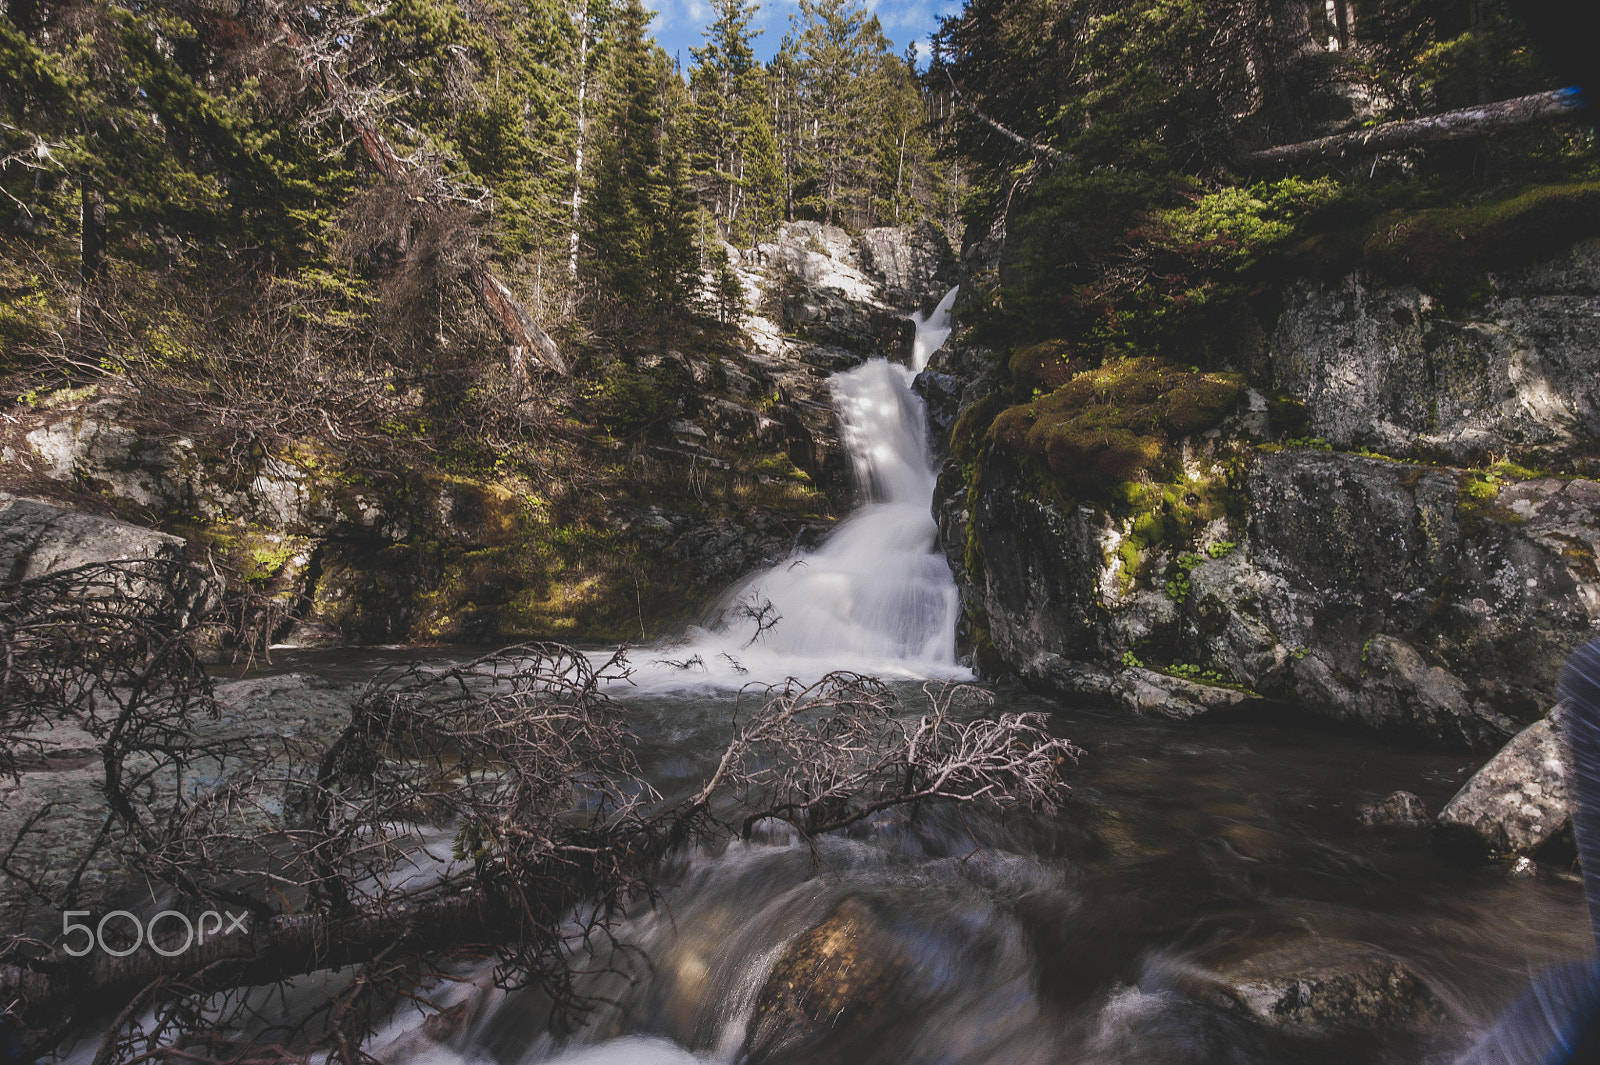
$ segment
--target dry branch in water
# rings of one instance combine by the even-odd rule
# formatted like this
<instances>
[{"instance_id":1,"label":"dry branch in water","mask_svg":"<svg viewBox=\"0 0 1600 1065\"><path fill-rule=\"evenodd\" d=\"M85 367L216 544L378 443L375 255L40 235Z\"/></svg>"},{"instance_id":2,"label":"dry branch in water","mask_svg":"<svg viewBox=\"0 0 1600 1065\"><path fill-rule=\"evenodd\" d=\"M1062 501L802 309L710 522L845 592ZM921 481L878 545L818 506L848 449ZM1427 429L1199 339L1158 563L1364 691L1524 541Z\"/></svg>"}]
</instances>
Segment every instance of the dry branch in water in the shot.
<instances>
[{"instance_id":1,"label":"dry branch in water","mask_svg":"<svg viewBox=\"0 0 1600 1065\"><path fill-rule=\"evenodd\" d=\"M418 665L380 675L355 700L349 722L324 747L221 724L192 644L208 602L185 591L183 568L119 562L0 587L1 766L16 774L42 728L81 727L99 747L106 826L78 862L107 860L156 888L157 909L248 913L248 930L213 936L191 951L71 957L49 927L0 945L0 1003L50 1041L57 1020L86 1003L125 1008L106 1036L98 1065L179 1054L211 1059L326 1053L348 1065L362 1061L361 1040L453 950L497 954L497 983L542 987L562 1019L590 1008L573 977L572 960L609 943L617 919L636 903L653 901L656 863L689 840L725 839L779 819L808 837L853 824L893 807L952 800L1048 809L1068 792L1059 769L1080 753L1032 714L964 717L985 695L966 688L927 689L927 708L910 714L885 683L852 673L746 691L738 702L733 738L705 785L690 795L662 798L639 777L623 712L605 692L628 669L620 652L602 663L558 644L523 644L453 667ZM355 967L344 991L261 1035L248 1036L262 996L244 989L335 966ZM77 882L56 871L16 867L19 841L0 840L7 876L26 885L55 920L76 901Z\"/></svg>"}]
</instances>

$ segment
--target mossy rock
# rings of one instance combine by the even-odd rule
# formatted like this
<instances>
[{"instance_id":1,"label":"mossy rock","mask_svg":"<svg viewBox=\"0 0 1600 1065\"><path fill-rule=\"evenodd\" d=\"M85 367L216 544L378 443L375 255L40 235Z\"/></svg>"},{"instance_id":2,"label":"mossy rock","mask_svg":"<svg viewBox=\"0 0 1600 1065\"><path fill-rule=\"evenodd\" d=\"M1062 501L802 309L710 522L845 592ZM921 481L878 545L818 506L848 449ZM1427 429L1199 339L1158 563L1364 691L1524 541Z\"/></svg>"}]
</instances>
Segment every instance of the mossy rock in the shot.
<instances>
[{"instance_id":1,"label":"mossy rock","mask_svg":"<svg viewBox=\"0 0 1600 1065\"><path fill-rule=\"evenodd\" d=\"M1044 459L1053 477L1073 494L1095 494L1154 471L1169 458L1168 447L1183 437L1212 427L1236 406L1244 387L1241 374L1200 372L1158 357L1145 356L1113 361L1098 369L1081 372L1049 395L1004 411L994 420L987 437L1021 454Z\"/></svg>"},{"instance_id":2,"label":"mossy rock","mask_svg":"<svg viewBox=\"0 0 1600 1065\"><path fill-rule=\"evenodd\" d=\"M1090 367L1091 361L1083 356L1073 357L1076 347L1073 342L1062 339L1052 339L1021 348L1014 352L1008 363L1009 373L1023 394L1051 392L1065 384L1075 376Z\"/></svg>"}]
</instances>

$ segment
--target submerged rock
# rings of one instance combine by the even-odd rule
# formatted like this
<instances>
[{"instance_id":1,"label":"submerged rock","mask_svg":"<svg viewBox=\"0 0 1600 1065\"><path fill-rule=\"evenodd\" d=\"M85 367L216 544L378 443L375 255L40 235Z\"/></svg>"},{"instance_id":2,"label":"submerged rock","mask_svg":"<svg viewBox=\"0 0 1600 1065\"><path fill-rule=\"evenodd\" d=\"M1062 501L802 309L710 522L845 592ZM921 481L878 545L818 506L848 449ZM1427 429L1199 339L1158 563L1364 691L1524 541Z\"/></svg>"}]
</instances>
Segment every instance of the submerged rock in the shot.
<instances>
[{"instance_id":1,"label":"submerged rock","mask_svg":"<svg viewBox=\"0 0 1600 1065\"><path fill-rule=\"evenodd\" d=\"M1420 797L1410 791L1398 790L1380 800L1364 805L1358 815L1361 824L1370 827L1424 827L1430 820Z\"/></svg>"},{"instance_id":2,"label":"submerged rock","mask_svg":"<svg viewBox=\"0 0 1600 1065\"><path fill-rule=\"evenodd\" d=\"M1400 960L1379 949L1362 944L1317 940L1291 944L1249 957L1223 971L1240 1001L1254 1014L1272 1027L1295 1033L1312 1033L1346 1027L1424 1029L1437 1028L1447 1017L1446 1009L1430 987Z\"/></svg>"},{"instance_id":3,"label":"submerged rock","mask_svg":"<svg viewBox=\"0 0 1600 1065\"><path fill-rule=\"evenodd\" d=\"M888 1007L908 964L868 902L852 896L842 901L827 917L785 947L757 996L741 1059L751 1065L790 1061L827 1039L836 1057L854 1046L863 1048L881 1039L883 1028L892 1022Z\"/></svg>"},{"instance_id":4,"label":"submerged rock","mask_svg":"<svg viewBox=\"0 0 1600 1065\"><path fill-rule=\"evenodd\" d=\"M1445 834L1493 854L1530 854L1557 835L1571 819L1571 804L1565 776L1566 744L1561 734L1561 707L1520 732L1469 780L1439 813L1437 823Z\"/></svg>"}]
</instances>

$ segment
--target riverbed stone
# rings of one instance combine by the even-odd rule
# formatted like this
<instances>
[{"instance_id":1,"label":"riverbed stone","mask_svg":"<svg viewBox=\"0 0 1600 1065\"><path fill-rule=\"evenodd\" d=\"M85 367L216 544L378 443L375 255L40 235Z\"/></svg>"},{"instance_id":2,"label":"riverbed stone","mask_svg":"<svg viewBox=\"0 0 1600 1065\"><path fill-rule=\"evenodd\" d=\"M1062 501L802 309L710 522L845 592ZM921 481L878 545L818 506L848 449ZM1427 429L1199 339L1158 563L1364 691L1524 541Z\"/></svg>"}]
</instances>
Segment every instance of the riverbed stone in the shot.
<instances>
[{"instance_id":1,"label":"riverbed stone","mask_svg":"<svg viewBox=\"0 0 1600 1065\"><path fill-rule=\"evenodd\" d=\"M1424 827L1430 823L1423 800L1413 792L1398 789L1382 799L1362 805L1357 818L1363 826L1382 828L1411 828Z\"/></svg>"},{"instance_id":2,"label":"riverbed stone","mask_svg":"<svg viewBox=\"0 0 1600 1065\"><path fill-rule=\"evenodd\" d=\"M795 1061L826 1038L835 1055L846 1061L851 1045L865 1049L872 1034L889 1020L887 1007L908 963L867 900L850 896L839 903L827 917L786 945L757 995L740 1058L751 1065Z\"/></svg>"},{"instance_id":3,"label":"riverbed stone","mask_svg":"<svg viewBox=\"0 0 1600 1065\"><path fill-rule=\"evenodd\" d=\"M1297 1034L1312 1034L1352 1026L1426 1030L1436 1028L1447 1019L1447 1010L1432 990L1405 962L1373 946L1316 939L1293 942L1250 957L1225 968L1222 974L1248 1009L1271 1027Z\"/></svg>"},{"instance_id":4,"label":"riverbed stone","mask_svg":"<svg viewBox=\"0 0 1600 1065\"><path fill-rule=\"evenodd\" d=\"M1571 800L1564 772L1568 756L1561 729L1562 709L1558 708L1547 717L1522 730L1465 783L1438 815L1437 822L1445 836L1463 841L1496 855L1529 855L1557 835L1571 819Z\"/></svg>"}]
</instances>

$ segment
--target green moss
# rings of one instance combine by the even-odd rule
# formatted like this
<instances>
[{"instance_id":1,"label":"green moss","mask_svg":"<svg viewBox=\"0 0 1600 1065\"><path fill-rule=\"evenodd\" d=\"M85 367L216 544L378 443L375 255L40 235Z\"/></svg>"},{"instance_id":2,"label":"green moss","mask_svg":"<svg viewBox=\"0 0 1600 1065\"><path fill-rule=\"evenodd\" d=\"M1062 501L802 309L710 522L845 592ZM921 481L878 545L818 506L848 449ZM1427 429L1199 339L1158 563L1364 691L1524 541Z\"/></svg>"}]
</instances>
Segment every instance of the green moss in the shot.
<instances>
[{"instance_id":1,"label":"green moss","mask_svg":"<svg viewBox=\"0 0 1600 1065\"><path fill-rule=\"evenodd\" d=\"M998 395L990 395L981 399L962 412L951 429L950 444L950 455L963 464L974 461L984 442L985 435L996 415L1003 408L1003 402Z\"/></svg>"},{"instance_id":2,"label":"green moss","mask_svg":"<svg viewBox=\"0 0 1600 1065\"><path fill-rule=\"evenodd\" d=\"M1100 494L1118 484L1150 474L1174 459L1170 447L1183 437L1217 424L1237 403L1245 383L1241 374L1200 372L1149 356L1116 360L1096 370L1082 372L1044 398L1000 412L986 436L1017 453L1042 459L1067 495Z\"/></svg>"},{"instance_id":3,"label":"green moss","mask_svg":"<svg viewBox=\"0 0 1600 1065\"><path fill-rule=\"evenodd\" d=\"M1051 339L1020 348L1013 353L1007 364L1007 369L1021 396L1051 392L1065 384L1078 373L1090 368L1090 360L1076 355L1075 342L1061 339Z\"/></svg>"},{"instance_id":4,"label":"green moss","mask_svg":"<svg viewBox=\"0 0 1600 1065\"><path fill-rule=\"evenodd\" d=\"M1487 271L1512 268L1560 254L1574 241L1600 233L1600 180L1529 186L1495 195L1472 204L1416 210L1395 209L1381 215L1352 218L1344 229L1316 234L1300 242L1285 258L1288 269L1331 276L1362 268L1389 282L1413 284L1435 296L1457 304L1478 302L1488 294Z\"/></svg>"}]
</instances>

